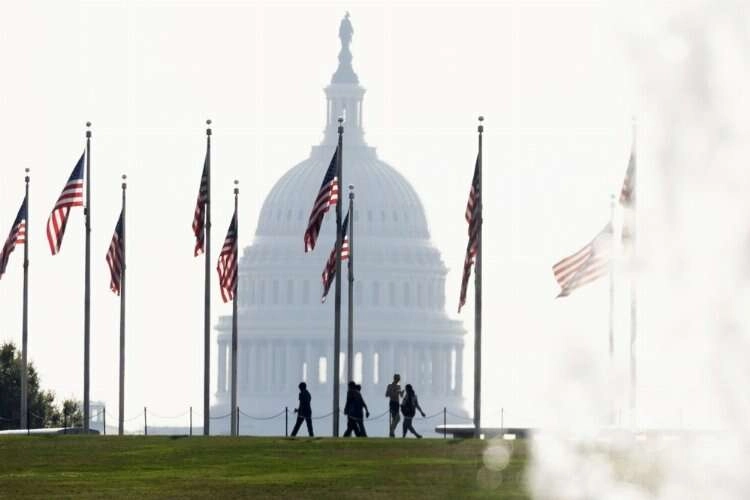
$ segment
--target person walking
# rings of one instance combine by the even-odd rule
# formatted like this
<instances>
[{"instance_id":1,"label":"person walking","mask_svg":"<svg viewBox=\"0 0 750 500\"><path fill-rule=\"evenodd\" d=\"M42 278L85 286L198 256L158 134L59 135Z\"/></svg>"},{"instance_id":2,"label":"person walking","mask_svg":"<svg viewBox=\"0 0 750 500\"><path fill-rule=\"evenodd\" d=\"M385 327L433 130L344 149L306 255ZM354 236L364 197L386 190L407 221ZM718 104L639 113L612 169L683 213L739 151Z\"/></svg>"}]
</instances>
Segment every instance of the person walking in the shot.
<instances>
[{"instance_id":1,"label":"person walking","mask_svg":"<svg viewBox=\"0 0 750 500\"><path fill-rule=\"evenodd\" d=\"M345 437L350 437L353 431L358 438L361 434L360 428L355 415L358 404L357 400L359 396L356 390L356 385L354 381L349 381L348 386L345 405L344 409L344 413L347 417L347 427L343 435ZM361 414L361 407L360 409L360 416Z\"/></svg>"},{"instance_id":2,"label":"person walking","mask_svg":"<svg viewBox=\"0 0 750 500\"><path fill-rule=\"evenodd\" d=\"M366 429L364 423L364 418L369 418L370 414L369 409L366 404L361 394L361 390L362 386L358 383L355 388L358 395L359 406L355 409L355 414L359 427L360 433L360 437L367 437ZM362 410L364 410L365 414L363 418Z\"/></svg>"},{"instance_id":3,"label":"person walking","mask_svg":"<svg viewBox=\"0 0 750 500\"><path fill-rule=\"evenodd\" d=\"M412 421L418 409L423 418L425 414L419 405L417 396L410 383L405 386L406 393L401 404L401 410L404 416L403 429L403 433L402 437L406 438L407 431L411 431L418 439L423 437L413 428Z\"/></svg>"},{"instance_id":4,"label":"person walking","mask_svg":"<svg viewBox=\"0 0 750 500\"><path fill-rule=\"evenodd\" d=\"M397 372L393 377L393 382L387 386L385 397L389 399L390 423L389 421L389 437L395 437L395 430L400 420L399 405L399 399L404 394L399 384L400 380L400 376Z\"/></svg>"},{"instance_id":5,"label":"person walking","mask_svg":"<svg viewBox=\"0 0 750 500\"><path fill-rule=\"evenodd\" d=\"M295 437L303 422L306 422L308 433L310 437L314 436L311 418L312 413L311 408L311 394L307 391L305 382L301 382L298 386L300 391L299 396L299 406L294 411L297 415L297 420L293 429L291 436Z\"/></svg>"}]
</instances>

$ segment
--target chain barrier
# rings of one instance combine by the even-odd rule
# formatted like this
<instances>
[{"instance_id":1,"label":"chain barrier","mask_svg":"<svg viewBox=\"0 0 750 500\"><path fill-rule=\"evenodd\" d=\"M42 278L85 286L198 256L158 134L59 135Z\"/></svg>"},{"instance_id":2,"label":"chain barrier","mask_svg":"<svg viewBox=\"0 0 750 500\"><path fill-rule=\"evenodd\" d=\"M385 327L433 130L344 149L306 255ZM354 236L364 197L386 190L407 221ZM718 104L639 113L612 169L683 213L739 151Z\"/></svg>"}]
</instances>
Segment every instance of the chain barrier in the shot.
<instances>
[{"instance_id":1,"label":"chain barrier","mask_svg":"<svg viewBox=\"0 0 750 500\"><path fill-rule=\"evenodd\" d=\"M250 415L245 413L241 410L238 410L240 414L253 420L264 421L272 420L277 418L285 414L287 410L282 410L282 411L274 415L266 417L258 417Z\"/></svg>"},{"instance_id":2,"label":"chain barrier","mask_svg":"<svg viewBox=\"0 0 750 500\"><path fill-rule=\"evenodd\" d=\"M140 414L136 414L134 417L128 418L123 419L123 422L129 422L133 421L137 419L141 419L143 416L143 414L141 412Z\"/></svg>"},{"instance_id":3,"label":"chain barrier","mask_svg":"<svg viewBox=\"0 0 750 500\"><path fill-rule=\"evenodd\" d=\"M368 418L367 420L370 421L375 421L380 419L389 414L390 412L391 411L387 410L381 414L377 416Z\"/></svg>"},{"instance_id":4,"label":"chain barrier","mask_svg":"<svg viewBox=\"0 0 750 500\"><path fill-rule=\"evenodd\" d=\"M289 417L296 418L296 414L284 409L277 413L269 416L257 416L246 413L239 408L239 414L254 421L269 421L283 417ZM473 418L457 414L447 410L442 410L433 414L422 417L422 420L429 420L443 416L447 416L464 421L473 422ZM149 411L148 416L154 418L170 420L184 418L191 412L188 410L176 415L165 416ZM390 409L371 417L362 419L365 422L375 422L382 419L390 414ZM144 418L144 414L140 412L131 417L123 419L123 423L127 423ZM322 420L330 417L335 413L332 411L328 413L311 417L312 420ZM232 412L217 416L209 416L210 420L219 420L231 417ZM101 409L95 414L90 416L90 421L98 418L106 412L106 409ZM20 418L9 418L0 416L0 421L9 422L18 422ZM202 413L193 410L192 413L193 418L202 419ZM44 420L45 417L30 412L30 416L39 419ZM65 421L69 417L65 415ZM346 416L341 412L342 416Z\"/></svg>"},{"instance_id":5,"label":"chain barrier","mask_svg":"<svg viewBox=\"0 0 750 500\"><path fill-rule=\"evenodd\" d=\"M100 410L97 414L93 415L90 415L89 418L90 421L96 418L97 418L104 413L104 410Z\"/></svg>"}]
</instances>

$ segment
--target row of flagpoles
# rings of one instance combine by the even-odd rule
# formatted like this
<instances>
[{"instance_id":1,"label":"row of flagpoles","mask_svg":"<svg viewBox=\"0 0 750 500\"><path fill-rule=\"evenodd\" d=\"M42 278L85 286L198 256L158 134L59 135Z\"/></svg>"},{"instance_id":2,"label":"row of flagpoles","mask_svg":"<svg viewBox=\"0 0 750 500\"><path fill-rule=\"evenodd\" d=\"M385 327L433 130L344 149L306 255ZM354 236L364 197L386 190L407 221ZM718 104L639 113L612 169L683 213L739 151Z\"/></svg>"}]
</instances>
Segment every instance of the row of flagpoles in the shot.
<instances>
[{"instance_id":1,"label":"row of flagpoles","mask_svg":"<svg viewBox=\"0 0 750 500\"><path fill-rule=\"evenodd\" d=\"M347 376L351 380L353 368L353 216L353 191L349 195L349 211L343 221L340 188L343 183L343 120L339 118L338 143L313 204L304 237L304 252L314 250L325 215L334 206L336 215L336 242L325 264L322 276L324 302L335 279L334 361L333 374L340 373L341 264L348 259L349 303L347 361ZM47 239L53 256L60 251L71 208L83 206L85 218L84 367L84 430L88 432L89 420L90 257L91 202L90 188L91 154L91 124L87 123L85 150L72 172L47 221ZM482 224L482 159L483 117L479 117L478 134L478 151L465 214L468 225L468 239L459 299L459 312L465 303L472 265L475 269L474 374L474 417L475 437L481 434ZM211 121L207 120L205 158L192 226L196 239L194 256L205 255L204 312L204 435L209 435L210 403L210 328L211 282L210 278L211 182ZM613 222L610 214L610 220L594 239L580 250L553 265L554 276L561 288L558 297L565 297L582 286L608 274L613 282ZM218 260L217 269L220 292L224 302L233 301L231 353L231 408L237 408L237 302L238 270L238 181L234 181L234 212ZM119 411L118 432L123 434L124 384L126 237L126 176L122 175L122 208L106 258L111 274L110 289L120 297ZM25 427L27 418L28 260L29 177L27 168L25 197L6 241L0 252L0 279L6 269L10 254L18 243L24 245L24 278L23 293L21 426ZM635 183L636 161L634 140L625 178L618 202L626 210L621 239L633 255L635 243ZM636 363L635 356L636 326L636 286L631 280L631 338L630 342L631 408L635 405ZM333 415L339 415L339 376L333 375ZM612 300L614 288L610 285L610 358L613 354ZM231 434L238 433L236 417L232 410ZM333 418L333 436L339 435L339 421Z\"/></svg>"}]
</instances>

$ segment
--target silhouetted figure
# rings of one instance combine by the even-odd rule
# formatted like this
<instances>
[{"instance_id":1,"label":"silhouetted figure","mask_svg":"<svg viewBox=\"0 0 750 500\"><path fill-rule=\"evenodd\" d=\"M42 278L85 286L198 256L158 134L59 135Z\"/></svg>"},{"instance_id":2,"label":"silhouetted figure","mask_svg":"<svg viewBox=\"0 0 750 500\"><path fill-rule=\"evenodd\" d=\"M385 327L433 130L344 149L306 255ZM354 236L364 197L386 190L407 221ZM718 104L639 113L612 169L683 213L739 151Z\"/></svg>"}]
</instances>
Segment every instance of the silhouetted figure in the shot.
<instances>
[{"instance_id":1,"label":"silhouetted figure","mask_svg":"<svg viewBox=\"0 0 750 500\"><path fill-rule=\"evenodd\" d=\"M358 412L358 422L360 429L361 433L361 437L367 437L366 429L364 423L364 419L362 416L362 409L364 409L366 418L369 418L370 414L369 409L366 404L361 394L361 384L356 384L356 390L359 396L360 406Z\"/></svg>"},{"instance_id":2,"label":"silhouetted figure","mask_svg":"<svg viewBox=\"0 0 750 500\"><path fill-rule=\"evenodd\" d=\"M390 423L389 432L389 437L395 437L395 430L400 420L399 407L399 399L404 393L399 386L400 376L397 372L393 377L393 382L387 386L385 397L389 398Z\"/></svg>"},{"instance_id":3,"label":"silhouetted figure","mask_svg":"<svg viewBox=\"0 0 750 500\"><path fill-rule=\"evenodd\" d=\"M358 438L361 434L360 428L355 416L355 408L357 404L356 400L359 396L356 390L356 385L354 381L349 381L348 384L344 413L347 417L347 427L343 435L345 437L350 437L353 431Z\"/></svg>"},{"instance_id":4,"label":"silhouetted figure","mask_svg":"<svg viewBox=\"0 0 750 500\"><path fill-rule=\"evenodd\" d=\"M291 435L292 437L296 436L304 420L306 423L309 436L314 436L311 418L312 413L311 410L311 394L307 391L305 382L301 382L298 386L300 390L299 397L299 406L294 411L298 414L297 419Z\"/></svg>"},{"instance_id":5,"label":"silhouetted figure","mask_svg":"<svg viewBox=\"0 0 750 500\"><path fill-rule=\"evenodd\" d=\"M418 409L423 418L425 414L419 405L417 397L410 383L405 386L406 393L401 404L401 410L404 416L403 429L403 433L402 437L406 438L407 431L411 431L417 438L422 438L422 435L416 432L412 425L412 421Z\"/></svg>"}]
</instances>

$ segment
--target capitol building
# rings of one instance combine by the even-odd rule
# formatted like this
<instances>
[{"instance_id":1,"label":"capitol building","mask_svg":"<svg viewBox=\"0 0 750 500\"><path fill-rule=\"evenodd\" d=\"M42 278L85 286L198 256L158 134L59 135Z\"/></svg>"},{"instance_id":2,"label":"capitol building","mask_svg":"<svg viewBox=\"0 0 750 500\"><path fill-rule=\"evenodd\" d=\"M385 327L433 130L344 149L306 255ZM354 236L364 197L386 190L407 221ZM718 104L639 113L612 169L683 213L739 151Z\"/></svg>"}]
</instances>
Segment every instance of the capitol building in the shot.
<instances>
[{"instance_id":1,"label":"capitol building","mask_svg":"<svg viewBox=\"0 0 750 500\"><path fill-rule=\"evenodd\" d=\"M333 376L341 385L341 410L346 396L347 278L346 264L342 265L341 373L333 374L334 302L333 286L326 302L321 304L321 272L335 242L335 212L332 208L326 216L314 252L304 253L303 237L312 205L337 144L337 118L345 117L343 143L342 217L348 211L348 184L355 185L353 253L354 259L354 380L362 385L362 393L373 417L388 410L384 392L394 373L401 373L401 384L412 383L427 414L439 412L445 407L454 414L467 415L463 390L463 359L465 330L460 322L449 318L445 311L446 266L431 240L426 216L416 189L392 166L379 159L375 148L365 142L363 126L363 98L366 93L353 69L349 46L353 32L348 16L341 21L339 64L325 92L326 104L325 129L322 143L312 147L309 157L289 169L276 183L264 201L252 243L240 253L238 294L238 397L240 434L283 434L284 416L262 421L247 416L269 417L289 408L289 430L294 423L299 381L305 381L312 396L315 435L331 435ZM215 418L229 413L231 382L231 316L223 316L216 326L216 388L211 413ZM388 416L366 424L370 435L387 435ZM229 418L211 419L211 434L229 433ZM418 417L414 423L419 432L428 432L443 420L421 421ZM341 430L347 425L342 415Z\"/></svg>"}]
</instances>

